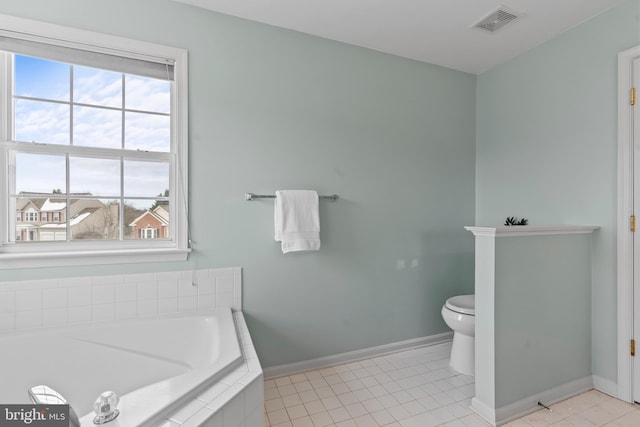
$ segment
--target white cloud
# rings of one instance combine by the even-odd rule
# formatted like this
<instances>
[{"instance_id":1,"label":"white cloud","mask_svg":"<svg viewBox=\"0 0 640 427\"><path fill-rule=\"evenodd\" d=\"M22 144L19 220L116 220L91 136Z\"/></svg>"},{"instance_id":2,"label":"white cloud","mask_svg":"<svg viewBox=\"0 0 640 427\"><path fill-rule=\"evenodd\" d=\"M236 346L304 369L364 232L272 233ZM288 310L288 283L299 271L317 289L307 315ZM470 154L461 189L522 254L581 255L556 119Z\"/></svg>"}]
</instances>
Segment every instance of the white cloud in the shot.
<instances>
[{"instance_id":1,"label":"white cloud","mask_svg":"<svg viewBox=\"0 0 640 427\"><path fill-rule=\"evenodd\" d=\"M16 156L16 192L50 192L54 189L60 189L64 191L66 186L65 171L65 160L63 156L42 155L19 153Z\"/></svg>"},{"instance_id":2,"label":"white cloud","mask_svg":"<svg viewBox=\"0 0 640 427\"><path fill-rule=\"evenodd\" d=\"M122 74L84 67L74 67L74 101L94 105L95 107L73 106L73 141L76 145L109 148L120 148L122 143L122 111L99 107L122 107ZM15 140L66 145L70 143L71 104L64 104L16 99L15 104ZM70 157L70 192L88 192L97 196L116 197L120 196L120 160ZM19 154L17 162L17 191L48 192L59 187L64 193L66 184L65 160L63 156ZM170 151L170 118L164 115L141 113L124 113L125 148L166 152ZM134 162L126 161L124 172L126 197L153 197L169 188L169 164L156 162ZM147 111L166 113L170 112L170 82L134 76L127 76L125 94L127 107ZM41 79L34 78L32 91L23 80L21 84L23 94L32 93L37 95L42 80L46 80L47 70L43 67ZM137 201L137 205L153 203L146 201Z\"/></svg>"},{"instance_id":3,"label":"white cloud","mask_svg":"<svg viewBox=\"0 0 640 427\"><path fill-rule=\"evenodd\" d=\"M88 67L74 66L74 101L76 102L101 106L122 107L122 74Z\"/></svg>"},{"instance_id":4,"label":"white cloud","mask_svg":"<svg viewBox=\"0 0 640 427\"><path fill-rule=\"evenodd\" d=\"M170 113L170 82L138 76L127 75L125 81L126 108L131 109L154 112L165 113Z\"/></svg>"},{"instance_id":5,"label":"white cloud","mask_svg":"<svg viewBox=\"0 0 640 427\"><path fill-rule=\"evenodd\" d=\"M75 145L110 148L121 148L122 144L122 115L120 111L108 110L98 108L86 107L74 107L74 136L73 143Z\"/></svg>"},{"instance_id":6,"label":"white cloud","mask_svg":"<svg viewBox=\"0 0 640 427\"><path fill-rule=\"evenodd\" d=\"M125 148L153 151L159 151L166 152L170 151L170 121L169 117L142 113L126 113L125 126Z\"/></svg>"},{"instance_id":7,"label":"white cloud","mask_svg":"<svg viewBox=\"0 0 640 427\"><path fill-rule=\"evenodd\" d=\"M68 144L70 135L69 128L69 109L68 105L33 101L26 100L15 100L15 139L21 141L57 144Z\"/></svg>"}]
</instances>

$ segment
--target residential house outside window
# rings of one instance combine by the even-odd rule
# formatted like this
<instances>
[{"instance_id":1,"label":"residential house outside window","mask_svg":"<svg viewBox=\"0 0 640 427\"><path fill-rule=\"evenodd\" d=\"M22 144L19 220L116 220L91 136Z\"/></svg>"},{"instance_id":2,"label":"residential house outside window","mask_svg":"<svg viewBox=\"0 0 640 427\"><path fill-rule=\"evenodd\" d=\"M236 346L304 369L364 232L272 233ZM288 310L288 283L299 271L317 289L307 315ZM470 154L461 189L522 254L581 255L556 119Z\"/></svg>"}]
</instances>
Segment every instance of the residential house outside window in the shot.
<instances>
[{"instance_id":1,"label":"residential house outside window","mask_svg":"<svg viewBox=\"0 0 640 427\"><path fill-rule=\"evenodd\" d=\"M186 51L71 29L10 17L2 17L0 27L0 102L10 106L0 117L1 171L4 184L0 191L1 226L0 237L0 268L29 266L174 260L185 259L187 252L187 188ZM166 234L151 230L138 234L130 223L160 205L165 209ZM75 255L63 259L55 254L62 250Z\"/></svg>"}]
</instances>

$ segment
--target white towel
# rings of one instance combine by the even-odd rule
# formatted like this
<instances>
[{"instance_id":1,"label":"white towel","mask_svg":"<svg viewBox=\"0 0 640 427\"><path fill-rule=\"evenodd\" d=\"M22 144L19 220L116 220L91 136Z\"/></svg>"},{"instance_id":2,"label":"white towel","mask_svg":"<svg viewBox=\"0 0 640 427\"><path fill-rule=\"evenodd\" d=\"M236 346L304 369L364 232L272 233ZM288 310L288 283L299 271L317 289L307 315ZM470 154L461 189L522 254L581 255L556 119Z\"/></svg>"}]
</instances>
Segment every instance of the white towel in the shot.
<instances>
[{"instance_id":1,"label":"white towel","mask_svg":"<svg viewBox=\"0 0 640 427\"><path fill-rule=\"evenodd\" d=\"M319 218L319 198L317 192L308 190L283 190L276 192L276 199L274 205L275 240L281 242L282 253L298 251L319 250L320 246L319 233L320 229Z\"/></svg>"}]
</instances>

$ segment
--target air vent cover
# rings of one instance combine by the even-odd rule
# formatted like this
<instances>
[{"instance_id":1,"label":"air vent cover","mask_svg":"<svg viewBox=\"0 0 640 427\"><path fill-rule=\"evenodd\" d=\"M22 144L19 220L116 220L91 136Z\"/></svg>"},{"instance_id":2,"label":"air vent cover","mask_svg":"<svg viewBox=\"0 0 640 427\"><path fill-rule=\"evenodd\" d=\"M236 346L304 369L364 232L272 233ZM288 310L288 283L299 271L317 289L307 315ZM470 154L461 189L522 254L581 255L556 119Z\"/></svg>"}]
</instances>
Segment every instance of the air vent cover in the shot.
<instances>
[{"instance_id":1,"label":"air vent cover","mask_svg":"<svg viewBox=\"0 0 640 427\"><path fill-rule=\"evenodd\" d=\"M475 28L490 32L494 32L506 25L525 15L524 14L513 10L501 5L501 7L484 18L472 25L472 28Z\"/></svg>"}]
</instances>

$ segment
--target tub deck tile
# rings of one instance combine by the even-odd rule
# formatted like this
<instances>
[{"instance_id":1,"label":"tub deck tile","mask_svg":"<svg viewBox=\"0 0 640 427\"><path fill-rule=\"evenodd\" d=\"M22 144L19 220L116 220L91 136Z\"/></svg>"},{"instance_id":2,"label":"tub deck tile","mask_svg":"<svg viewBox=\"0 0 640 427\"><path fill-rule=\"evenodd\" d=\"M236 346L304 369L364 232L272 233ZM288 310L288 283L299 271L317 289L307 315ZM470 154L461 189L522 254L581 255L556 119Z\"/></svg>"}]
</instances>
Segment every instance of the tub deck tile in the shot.
<instances>
[{"instance_id":1,"label":"tub deck tile","mask_svg":"<svg viewBox=\"0 0 640 427\"><path fill-rule=\"evenodd\" d=\"M264 386L263 373L245 321L241 311L234 311L233 315L243 355L243 364L199 395L194 401L188 404L170 417L167 422L178 422L175 426L170 424L166 427L235 427L239 425L253 426L262 416L264 401Z\"/></svg>"},{"instance_id":2,"label":"tub deck tile","mask_svg":"<svg viewBox=\"0 0 640 427\"><path fill-rule=\"evenodd\" d=\"M192 418L196 414L202 409L206 407L206 403L202 401L197 399L193 399L169 417L169 420L180 424L184 424L189 418Z\"/></svg>"}]
</instances>

